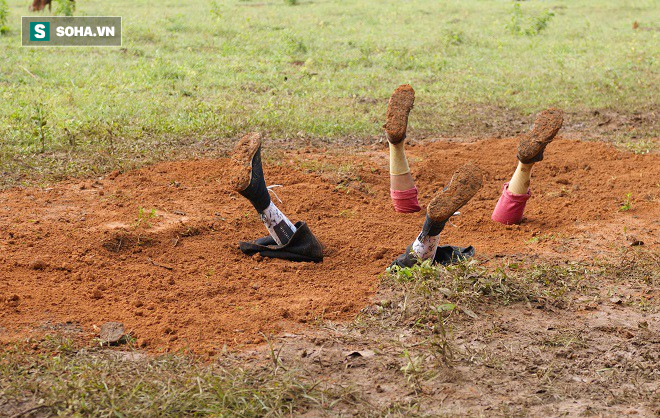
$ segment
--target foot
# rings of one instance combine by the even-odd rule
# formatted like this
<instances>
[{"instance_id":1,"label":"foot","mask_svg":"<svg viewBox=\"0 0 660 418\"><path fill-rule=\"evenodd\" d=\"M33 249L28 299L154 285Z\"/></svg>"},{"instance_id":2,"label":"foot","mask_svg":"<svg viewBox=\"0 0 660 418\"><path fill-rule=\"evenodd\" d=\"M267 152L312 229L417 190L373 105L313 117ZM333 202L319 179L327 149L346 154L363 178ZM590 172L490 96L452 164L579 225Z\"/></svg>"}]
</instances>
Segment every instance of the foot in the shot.
<instances>
[{"instance_id":1,"label":"foot","mask_svg":"<svg viewBox=\"0 0 660 418\"><path fill-rule=\"evenodd\" d=\"M430 220L436 223L444 222L471 199L482 186L482 179L483 175L480 169L474 164L468 163L456 171L447 187L435 196L428 205L427 210L427 215Z\"/></svg>"},{"instance_id":2,"label":"foot","mask_svg":"<svg viewBox=\"0 0 660 418\"><path fill-rule=\"evenodd\" d=\"M528 133L522 135L519 143L517 157L521 163L526 164L537 162L542 160L545 147L551 142L561 127L563 122L563 113L560 109L550 108L543 111L537 115L532 130Z\"/></svg>"},{"instance_id":3,"label":"foot","mask_svg":"<svg viewBox=\"0 0 660 418\"><path fill-rule=\"evenodd\" d=\"M413 107L415 93L412 87L407 84L398 86L389 100L386 118L386 123L382 126L386 130L388 141L393 144L398 144L406 138L406 133L409 113Z\"/></svg>"},{"instance_id":4,"label":"foot","mask_svg":"<svg viewBox=\"0 0 660 418\"><path fill-rule=\"evenodd\" d=\"M229 183L232 188L248 199L254 205L256 210L261 213L267 208L270 203L270 199L263 174L260 152L261 150L262 138L260 133L247 133L236 145L232 153L229 170Z\"/></svg>"}]
</instances>

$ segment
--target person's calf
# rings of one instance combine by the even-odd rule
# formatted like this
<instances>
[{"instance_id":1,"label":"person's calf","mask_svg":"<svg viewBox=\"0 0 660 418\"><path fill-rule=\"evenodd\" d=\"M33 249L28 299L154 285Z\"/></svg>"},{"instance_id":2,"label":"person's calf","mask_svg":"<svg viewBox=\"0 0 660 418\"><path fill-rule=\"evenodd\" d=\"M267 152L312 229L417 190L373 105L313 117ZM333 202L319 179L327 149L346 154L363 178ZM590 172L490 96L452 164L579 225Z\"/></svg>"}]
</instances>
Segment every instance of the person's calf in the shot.
<instances>
[{"instance_id":1,"label":"person's calf","mask_svg":"<svg viewBox=\"0 0 660 418\"><path fill-rule=\"evenodd\" d=\"M395 211L402 213L413 213L421 210L418 201L418 195L405 153L404 146L404 140L406 136L409 114L413 107L415 95L414 89L408 84L397 87L390 98L387 110L385 128L389 145L390 159L390 187L392 200Z\"/></svg>"},{"instance_id":2,"label":"person's calf","mask_svg":"<svg viewBox=\"0 0 660 418\"><path fill-rule=\"evenodd\" d=\"M535 120L534 125L531 131L520 136L517 155L519 163L510 181L504 185L502 192L491 217L495 221L507 225L521 223L527 201L531 195L530 187L531 177L531 170L535 162L543 161L543 154L546 147L554 138L561 127L563 122L563 112L558 109L550 108L539 113Z\"/></svg>"},{"instance_id":3,"label":"person's calf","mask_svg":"<svg viewBox=\"0 0 660 418\"><path fill-rule=\"evenodd\" d=\"M254 207L273 239L280 245L286 244L296 231L296 227L271 201L265 181L261 160L261 150L262 138L260 133L247 133L236 145L232 154L230 165L230 177L229 182L233 189L249 200Z\"/></svg>"}]
</instances>

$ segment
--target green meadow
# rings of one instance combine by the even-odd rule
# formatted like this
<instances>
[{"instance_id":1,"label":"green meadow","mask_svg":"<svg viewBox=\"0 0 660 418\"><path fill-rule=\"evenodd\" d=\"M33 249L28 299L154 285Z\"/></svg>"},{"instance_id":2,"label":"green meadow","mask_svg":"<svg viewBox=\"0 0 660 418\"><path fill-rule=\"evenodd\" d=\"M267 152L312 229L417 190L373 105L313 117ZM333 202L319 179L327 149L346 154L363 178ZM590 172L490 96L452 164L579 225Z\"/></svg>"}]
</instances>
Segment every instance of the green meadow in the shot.
<instances>
[{"instance_id":1,"label":"green meadow","mask_svg":"<svg viewBox=\"0 0 660 418\"><path fill-rule=\"evenodd\" d=\"M348 144L380 135L388 96L398 84L411 83L417 92L416 108L411 118L411 134L435 137L492 134L491 125L507 132L506 121L513 117L531 121L529 116L547 106L561 107L577 121L595 111L622 114L653 114L657 111L658 1L512 1L365 0L352 2L336 0L252 0L128 1L79 0L75 16L118 15L123 17L123 48L24 48L20 46L20 16L39 15L28 11L29 0L8 0L7 33L0 36L0 186L50 181L73 175L90 175L117 168L126 169L161 159L221 154L244 132L257 129L278 140L317 140ZM648 141L658 137L655 123L637 130L635 137Z\"/></svg>"}]
</instances>

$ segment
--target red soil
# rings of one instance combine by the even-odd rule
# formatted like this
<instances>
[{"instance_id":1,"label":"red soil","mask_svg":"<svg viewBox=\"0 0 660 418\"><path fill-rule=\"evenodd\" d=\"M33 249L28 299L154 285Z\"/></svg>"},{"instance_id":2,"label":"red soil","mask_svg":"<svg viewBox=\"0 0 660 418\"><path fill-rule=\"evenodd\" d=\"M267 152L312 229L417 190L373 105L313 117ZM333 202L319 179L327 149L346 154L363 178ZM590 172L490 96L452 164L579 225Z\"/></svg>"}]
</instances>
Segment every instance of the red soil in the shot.
<instances>
[{"instance_id":1,"label":"red soil","mask_svg":"<svg viewBox=\"0 0 660 418\"><path fill-rule=\"evenodd\" d=\"M384 147L351 155L297 151L287 154L270 150L266 140L264 155L284 155L277 163L264 163L267 183L285 185L275 190L284 203L278 205L293 221L305 220L326 248L324 263L312 264L246 257L238 250L237 241L254 239L267 233L250 204L225 184L227 160L169 162L122 174L114 173L99 180L60 183L51 188L14 189L0 193L0 340L10 340L51 323L75 322L91 333L105 321L122 321L144 347L154 350L190 348L195 351L211 353L226 344L232 346L263 342L262 334L277 333L316 318L349 319L366 305L378 286L380 274L420 231L425 211L410 216L394 213L389 199L388 154ZM557 139L546 149L545 160L533 168L531 197L523 225L506 227L489 220L503 185L515 168L516 139L504 139L465 144L441 142L419 144L409 147L410 164L417 181L422 206L465 162L474 161L485 173L484 186L443 231L443 243L474 245L481 259L512 254L538 254L565 259L595 259L611 257L632 235L653 249L657 248L659 210L657 201L660 160L657 155L637 155L621 152L602 144ZM626 194L632 193L632 210L619 211ZM148 215L154 207L157 217Z\"/></svg>"}]
</instances>

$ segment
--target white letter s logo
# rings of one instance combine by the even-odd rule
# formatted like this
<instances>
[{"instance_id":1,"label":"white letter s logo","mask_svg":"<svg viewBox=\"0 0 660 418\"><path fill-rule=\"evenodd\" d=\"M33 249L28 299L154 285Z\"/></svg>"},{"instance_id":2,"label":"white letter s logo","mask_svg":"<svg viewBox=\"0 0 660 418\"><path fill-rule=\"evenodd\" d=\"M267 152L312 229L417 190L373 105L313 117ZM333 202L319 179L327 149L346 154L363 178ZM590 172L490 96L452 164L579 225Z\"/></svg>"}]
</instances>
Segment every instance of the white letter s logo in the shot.
<instances>
[{"instance_id":1,"label":"white letter s logo","mask_svg":"<svg viewBox=\"0 0 660 418\"><path fill-rule=\"evenodd\" d=\"M35 35L33 36L36 38L41 39L45 38L45 25L41 24L38 24L34 26Z\"/></svg>"}]
</instances>

